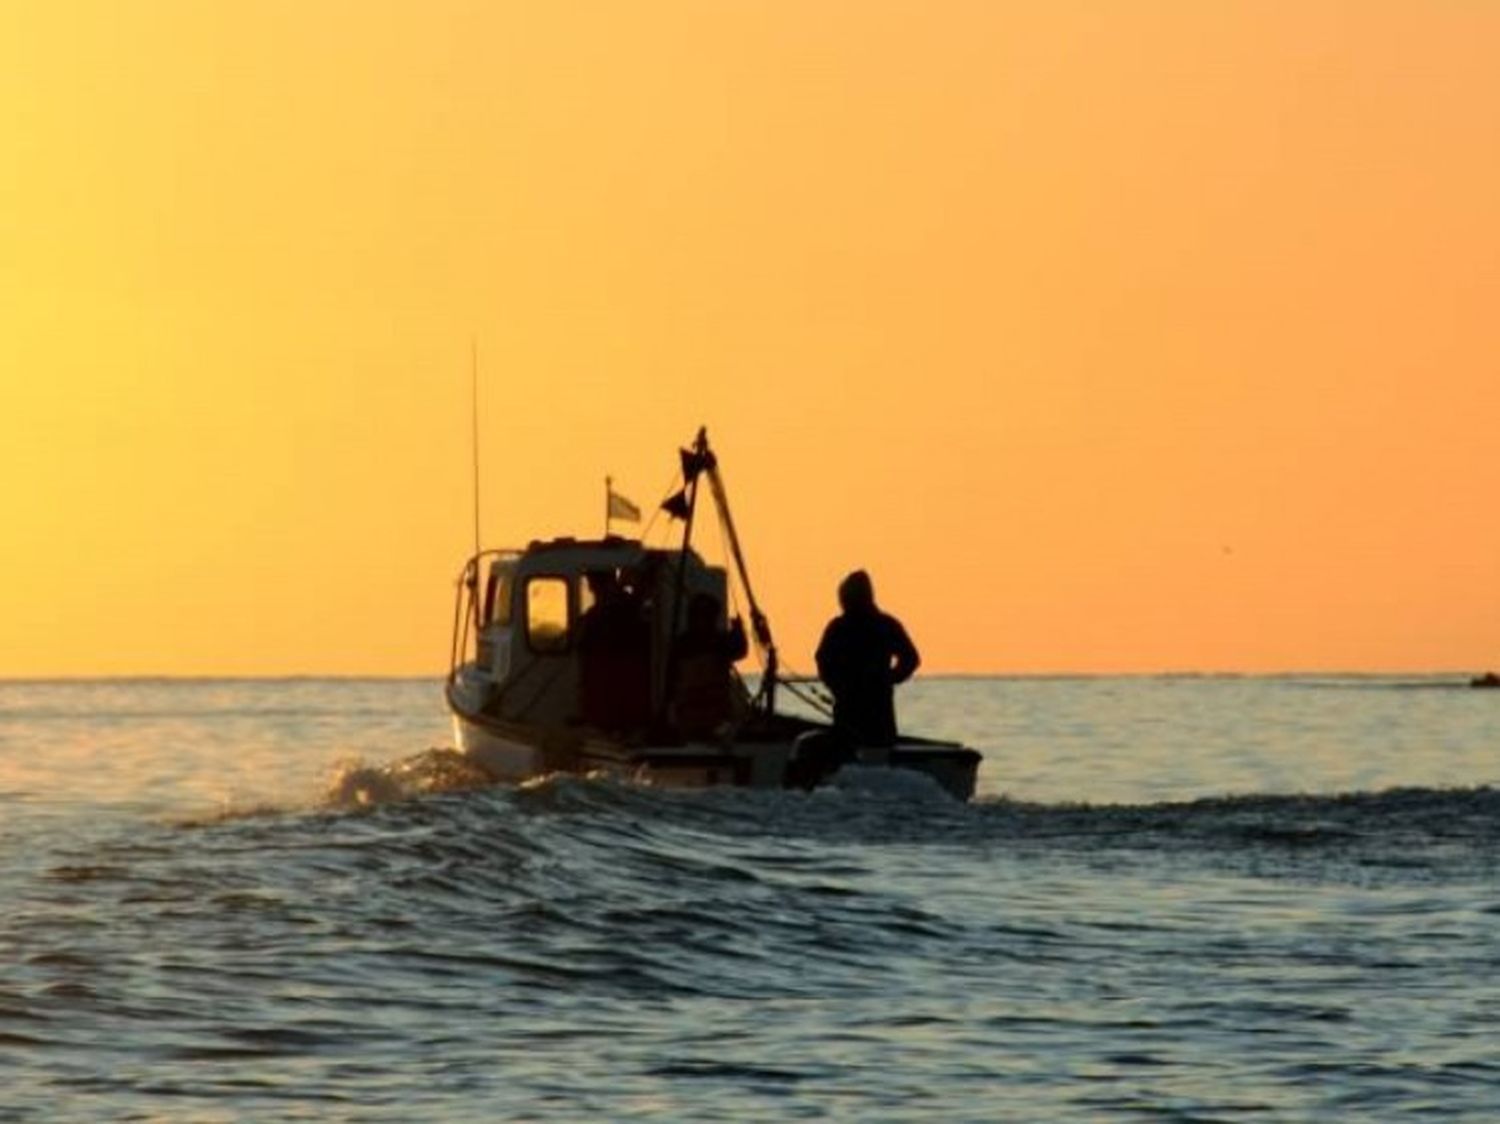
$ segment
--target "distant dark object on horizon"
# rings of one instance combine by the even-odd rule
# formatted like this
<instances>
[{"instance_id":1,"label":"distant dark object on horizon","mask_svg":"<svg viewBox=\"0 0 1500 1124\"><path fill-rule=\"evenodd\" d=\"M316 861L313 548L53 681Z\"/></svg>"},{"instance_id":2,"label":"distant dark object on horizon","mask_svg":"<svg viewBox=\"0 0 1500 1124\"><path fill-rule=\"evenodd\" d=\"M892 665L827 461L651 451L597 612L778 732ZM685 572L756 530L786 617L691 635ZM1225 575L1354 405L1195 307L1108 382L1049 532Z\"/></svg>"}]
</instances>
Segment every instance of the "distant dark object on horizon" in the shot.
<instances>
[{"instance_id":1,"label":"distant dark object on horizon","mask_svg":"<svg viewBox=\"0 0 1500 1124\"><path fill-rule=\"evenodd\" d=\"M1488 672L1471 680L1470 686L1474 688L1500 688L1500 674L1493 672Z\"/></svg>"}]
</instances>

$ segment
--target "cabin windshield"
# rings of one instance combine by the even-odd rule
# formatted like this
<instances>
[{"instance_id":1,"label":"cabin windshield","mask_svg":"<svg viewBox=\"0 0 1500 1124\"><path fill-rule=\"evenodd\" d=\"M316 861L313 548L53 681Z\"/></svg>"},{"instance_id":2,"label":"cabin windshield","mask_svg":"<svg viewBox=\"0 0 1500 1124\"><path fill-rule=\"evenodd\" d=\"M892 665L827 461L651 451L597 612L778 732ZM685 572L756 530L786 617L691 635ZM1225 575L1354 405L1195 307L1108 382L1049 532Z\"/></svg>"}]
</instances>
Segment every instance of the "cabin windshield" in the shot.
<instances>
[{"instance_id":1,"label":"cabin windshield","mask_svg":"<svg viewBox=\"0 0 1500 1124\"><path fill-rule=\"evenodd\" d=\"M650 600L649 591L645 589L641 574L632 568L616 567L597 567L585 570L578 585L578 612L581 617L603 602L617 603L623 599L637 605L647 605Z\"/></svg>"},{"instance_id":2,"label":"cabin windshield","mask_svg":"<svg viewBox=\"0 0 1500 1124\"><path fill-rule=\"evenodd\" d=\"M566 651L570 644L569 579L556 576L539 576L528 579L526 585L526 631L528 643L533 650L540 653L554 653Z\"/></svg>"}]
</instances>

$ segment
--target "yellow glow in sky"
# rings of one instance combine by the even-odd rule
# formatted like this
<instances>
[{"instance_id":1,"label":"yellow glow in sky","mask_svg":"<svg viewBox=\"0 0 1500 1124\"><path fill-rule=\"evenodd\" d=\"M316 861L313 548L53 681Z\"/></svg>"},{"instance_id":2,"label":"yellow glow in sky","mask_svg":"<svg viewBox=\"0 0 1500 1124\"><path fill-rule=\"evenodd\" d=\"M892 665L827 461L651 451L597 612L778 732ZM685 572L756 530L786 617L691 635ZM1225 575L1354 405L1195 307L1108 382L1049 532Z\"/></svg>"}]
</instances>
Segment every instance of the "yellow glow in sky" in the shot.
<instances>
[{"instance_id":1,"label":"yellow glow in sky","mask_svg":"<svg viewBox=\"0 0 1500 1124\"><path fill-rule=\"evenodd\" d=\"M441 673L454 577L469 545L469 340L481 346L485 535L493 546L598 529L605 473L642 505L658 500L677 446L705 421L717 442L761 596L793 665L805 668L843 572L864 565L935 671L1476 668L1500 664L1500 388L1500 66L1500 5L1461 2L1141 3L259 3L151 3L6 4L0 22L0 674Z\"/></svg>"}]
</instances>

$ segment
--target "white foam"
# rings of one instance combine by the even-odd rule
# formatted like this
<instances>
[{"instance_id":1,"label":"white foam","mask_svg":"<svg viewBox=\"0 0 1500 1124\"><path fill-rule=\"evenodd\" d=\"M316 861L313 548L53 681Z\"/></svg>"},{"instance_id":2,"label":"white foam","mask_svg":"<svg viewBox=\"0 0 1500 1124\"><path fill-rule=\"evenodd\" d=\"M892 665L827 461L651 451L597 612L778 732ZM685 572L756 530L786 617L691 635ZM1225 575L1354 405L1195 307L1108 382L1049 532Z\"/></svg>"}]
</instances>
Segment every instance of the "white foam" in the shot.
<instances>
[{"instance_id":1,"label":"white foam","mask_svg":"<svg viewBox=\"0 0 1500 1124\"><path fill-rule=\"evenodd\" d=\"M846 791L869 794L889 799L899 799L905 801L951 801L952 797L930 776L912 769L854 764L843 765L827 784L827 786Z\"/></svg>"}]
</instances>

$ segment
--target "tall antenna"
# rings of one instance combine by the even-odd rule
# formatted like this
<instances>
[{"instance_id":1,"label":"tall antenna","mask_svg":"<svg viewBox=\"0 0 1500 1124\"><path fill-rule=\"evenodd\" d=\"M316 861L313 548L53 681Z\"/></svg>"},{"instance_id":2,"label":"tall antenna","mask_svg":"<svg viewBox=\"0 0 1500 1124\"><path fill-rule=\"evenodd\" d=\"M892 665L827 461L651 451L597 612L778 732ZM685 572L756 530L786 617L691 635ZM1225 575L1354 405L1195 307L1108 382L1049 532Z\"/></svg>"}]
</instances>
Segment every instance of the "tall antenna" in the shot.
<instances>
[{"instance_id":1,"label":"tall antenna","mask_svg":"<svg viewBox=\"0 0 1500 1124\"><path fill-rule=\"evenodd\" d=\"M477 337L471 337L471 404L473 479L474 552L476 556L481 552L480 513L479 413L479 404L477 349Z\"/></svg>"}]
</instances>

